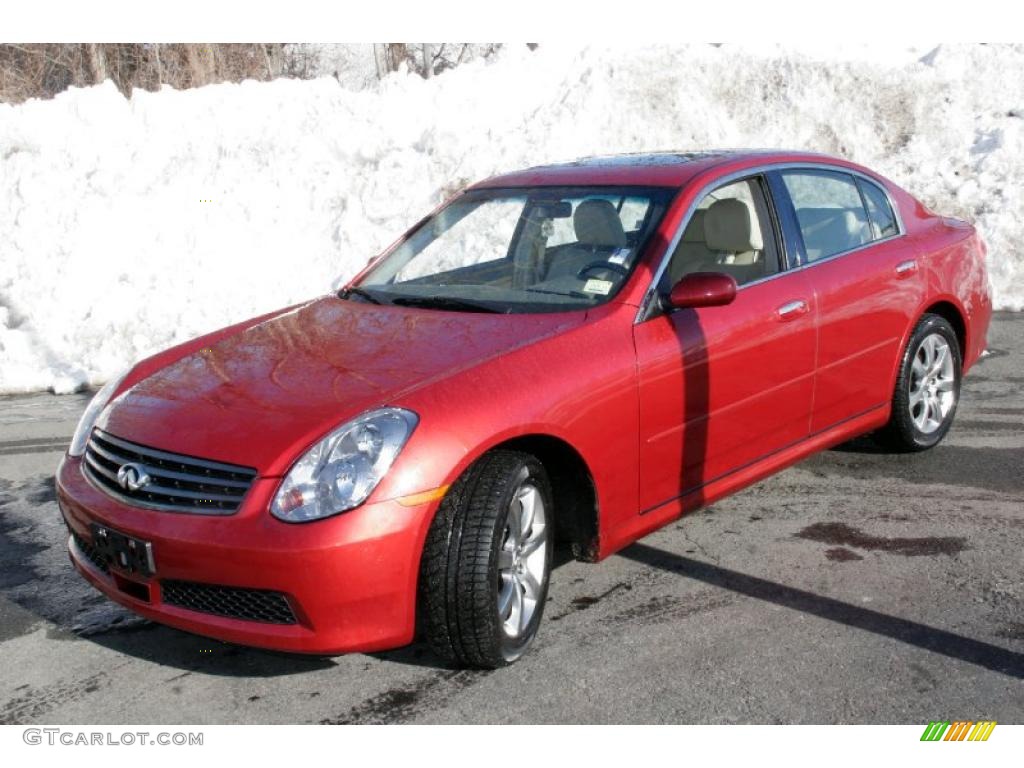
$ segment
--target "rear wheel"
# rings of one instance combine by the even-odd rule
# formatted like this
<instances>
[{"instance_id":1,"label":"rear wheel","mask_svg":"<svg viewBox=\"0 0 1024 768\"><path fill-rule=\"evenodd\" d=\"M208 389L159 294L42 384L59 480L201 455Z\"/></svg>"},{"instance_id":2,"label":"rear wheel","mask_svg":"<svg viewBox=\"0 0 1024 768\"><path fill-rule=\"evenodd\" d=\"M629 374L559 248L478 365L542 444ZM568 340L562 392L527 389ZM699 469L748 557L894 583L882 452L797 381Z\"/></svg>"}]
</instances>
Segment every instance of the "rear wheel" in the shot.
<instances>
[{"instance_id":1,"label":"rear wheel","mask_svg":"<svg viewBox=\"0 0 1024 768\"><path fill-rule=\"evenodd\" d=\"M547 592L553 549L552 491L546 471L534 457L524 453L498 450L485 455L465 473L446 495L431 526L423 554L420 578L420 615L422 632L433 650L447 660L465 666L492 668L513 662L524 654L535 636L540 623Z\"/></svg>"},{"instance_id":2,"label":"rear wheel","mask_svg":"<svg viewBox=\"0 0 1024 768\"><path fill-rule=\"evenodd\" d=\"M951 427L959 398L962 373L962 355L956 335L948 321L937 315L925 314L917 325L904 353L892 400L892 410L889 423L878 435L879 440L889 448L902 451L919 451L928 449L939 443Z\"/></svg>"}]
</instances>

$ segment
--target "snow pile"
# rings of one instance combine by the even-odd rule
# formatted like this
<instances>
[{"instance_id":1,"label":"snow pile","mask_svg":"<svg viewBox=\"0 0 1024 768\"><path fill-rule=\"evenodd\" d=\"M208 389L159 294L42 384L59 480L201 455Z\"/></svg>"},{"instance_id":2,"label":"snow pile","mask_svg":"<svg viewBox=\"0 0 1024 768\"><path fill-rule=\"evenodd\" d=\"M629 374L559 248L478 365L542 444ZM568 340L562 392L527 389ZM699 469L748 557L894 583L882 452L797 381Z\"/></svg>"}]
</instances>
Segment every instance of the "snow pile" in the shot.
<instances>
[{"instance_id":1,"label":"snow pile","mask_svg":"<svg viewBox=\"0 0 1024 768\"><path fill-rule=\"evenodd\" d=\"M410 224L461 184L501 171L595 153L721 146L774 146L812 149L846 156L889 175L938 211L975 220L987 238L998 306L1024 309L1024 139L1024 46L942 47L932 51L894 50L874 58L867 49L833 56L725 46L566 49L510 47L495 57L467 64L428 81L399 73L366 88L349 91L333 78L211 86L189 91L139 92L128 102L110 85L67 92L50 101L0 107L0 393L50 388L59 393L103 381L121 367L153 351L243 318L325 292L355 271Z\"/></svg>"}]
</instances>

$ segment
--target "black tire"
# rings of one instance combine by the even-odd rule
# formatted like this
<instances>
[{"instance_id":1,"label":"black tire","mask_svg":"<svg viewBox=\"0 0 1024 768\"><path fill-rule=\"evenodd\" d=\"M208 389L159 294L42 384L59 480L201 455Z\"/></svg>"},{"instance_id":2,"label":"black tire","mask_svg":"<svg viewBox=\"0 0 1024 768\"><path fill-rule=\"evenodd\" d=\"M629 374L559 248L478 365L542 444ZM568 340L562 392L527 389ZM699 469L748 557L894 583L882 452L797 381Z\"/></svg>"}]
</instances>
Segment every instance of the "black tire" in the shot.
<instances>
[{"instance_id":1,"label":"black tire","mask_svg":"<svg viewBox=\"0 0 1024 768\"><path fill-rule=\"evenodd\" d=\"M551 569L554 527L551 486L545 468L531 455L515 451L495 450L481 458L454 484L442 502L428 533L421 562L418 615L421 634L435 653L447 661L460 666L496 668L513 662L523 655L536 635L542 616ZM513 497L527 483L537 489L545 506L546 524L543 575L539 597L529 621L518 637L508 637L498 613L498 599L501 579L498 566L499 550L503 548Z\"/></svg>"},{"instance_id":2,"label":"black tire","mask_svg":"<svg viewBox=\"0 0 1024 768\"><path fill-rule=\"evenodd\" d=\"M899 452L915 452L930 449L939 443L951 427L959 401L962 376L962 351L954 329L944 317L926 313L917 324L903 353L892 399L890 420L887 425L875 435L878 442L888 449ZM942 417L940 425L933 432L923 432L912 418L911 402L911 386L915 383L913 365L924 341L935 333L941 336L947 343L952 356L953 372L953 400L949 411Z\"/></svg>"}]
</instances>

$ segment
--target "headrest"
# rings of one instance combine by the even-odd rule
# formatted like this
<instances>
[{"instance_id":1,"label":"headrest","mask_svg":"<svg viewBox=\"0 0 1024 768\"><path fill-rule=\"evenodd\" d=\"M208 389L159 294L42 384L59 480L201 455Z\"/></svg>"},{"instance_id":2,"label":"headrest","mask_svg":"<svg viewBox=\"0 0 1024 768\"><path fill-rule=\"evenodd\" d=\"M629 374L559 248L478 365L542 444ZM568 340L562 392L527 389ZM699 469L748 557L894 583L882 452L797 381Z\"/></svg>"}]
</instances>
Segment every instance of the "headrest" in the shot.
<instances>
[{"instance_id":1,"label":"headrest","mask_svg":"<svg viewBox=\"0 0 1024 768\"><path fill-rule=\"evenodd\" d=\"M626 237L617 211L610 201L603 199L589 199L581 202L576 208L573 220L577 241L582 244L598 246L621 247L626 246Z\"/></svg>"},{"instance_id":2,"label":"headrest","mask_svg":"<svg viewBox=\"0 0 1024 768\"><path fill-rule=\"evenodd\" d=\"M705 239L709 250L731 253L741 253L761 250L763 246L762 236L754 218L753 211L745 201L734 198L716 200L707 210L704 221Z\"/></svg>"},{"instance_id":3,"label":"headrest","mask_svg":"<svg viewBox=\"0 0 1024 768\"><path fill-rule=\"evenodd\" d=\"M691 219L683 233L682 241L691 243L698 242L705 242L704 220L706 214L706 210L695 210Z\"/></svg>"},{"instance_id":4,"label":"headrest","mask_svg":"<svg viewBox=\"0 0 1024 768\"><path fill-rule=\"evenodd\" d=\"M866 218L853 210L847 210L845 213L845 220L846 228L852 240L852 246L862 245L870 240L870 230Z\"/></svg>"}]
</instances>

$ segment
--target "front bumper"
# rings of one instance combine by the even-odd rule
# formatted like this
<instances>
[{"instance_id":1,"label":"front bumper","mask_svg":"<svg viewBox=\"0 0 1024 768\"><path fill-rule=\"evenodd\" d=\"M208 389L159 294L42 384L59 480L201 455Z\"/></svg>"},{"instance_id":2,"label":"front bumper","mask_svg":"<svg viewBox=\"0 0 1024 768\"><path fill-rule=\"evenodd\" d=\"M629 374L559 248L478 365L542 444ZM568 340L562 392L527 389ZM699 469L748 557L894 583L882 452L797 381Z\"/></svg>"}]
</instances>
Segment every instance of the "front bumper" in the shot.
<instances>
[{"instance_id":1,"label":"front bumper","mask_svg":"<svg viewBox=\"0 0 1024 768\"><path fill-rule=\"evenodd\" d=\"M148 579L121 571L115 564L105 573L69 537L69 551L73 564L90 583L113 600L152 621L229 642L288 651L324 654L388 649L410 643L414 636L417 577L423 542L438 500L407 507L393 500L370 504L328 519L293 525L275 519L267 510L278 481L273 478L257 478L237 513L225 517L148 510L127 506L97 489L82 473L80 459L65 457L57 472L57 493L60 510L71 532L85 542L92 542L91 523L97 523L152 544L156 575ZM295 623L281 624L216 615L169 604L163 600L161 584L169 580L283 593L294 615Z\"/></svg>"}]
</instances>

